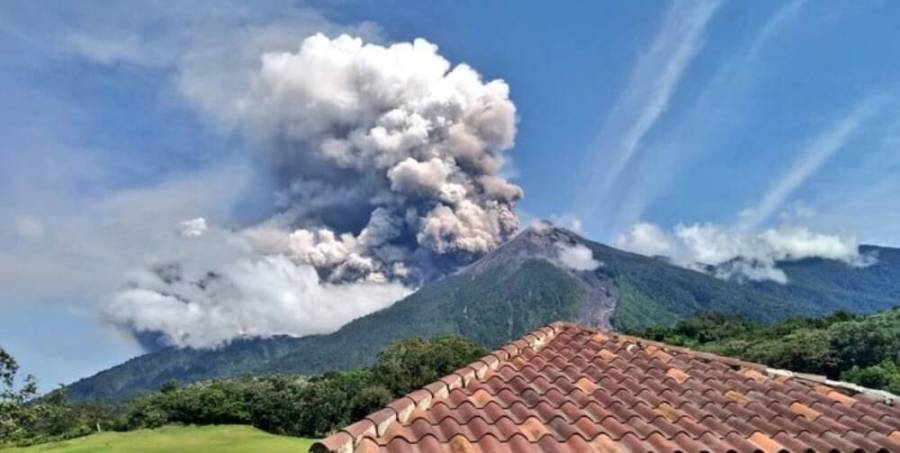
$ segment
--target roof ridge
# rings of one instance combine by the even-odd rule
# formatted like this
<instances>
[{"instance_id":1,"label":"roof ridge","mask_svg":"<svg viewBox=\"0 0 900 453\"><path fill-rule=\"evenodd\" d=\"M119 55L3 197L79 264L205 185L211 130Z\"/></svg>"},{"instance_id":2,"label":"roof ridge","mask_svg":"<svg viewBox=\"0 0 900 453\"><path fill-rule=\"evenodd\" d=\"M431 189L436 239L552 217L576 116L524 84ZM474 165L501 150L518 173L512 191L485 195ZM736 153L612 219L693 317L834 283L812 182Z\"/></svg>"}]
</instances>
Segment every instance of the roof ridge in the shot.
<instances>
[{"instance_id":1,"label":"roof ridge","mask_svg":"<svg viewBox=\"0 0 900 453\"><path fill-rule=\"evenodd\" d=\"M556 321L511 341L472 363L423 387L398 398L383 408L368 415L360 421L346 427L312 445L310 452L329 452L352 453L358 444L366 437L383 435L394 422L405 422L414 409L428 410L433 401L447 398L450 391L459 388L465 388L474 380L481 381L489 370L494 370L516 358L529 349L539 351L557 336L564 329L574 327L581 328L570 323Z\"/></svg>"}]
</instances>

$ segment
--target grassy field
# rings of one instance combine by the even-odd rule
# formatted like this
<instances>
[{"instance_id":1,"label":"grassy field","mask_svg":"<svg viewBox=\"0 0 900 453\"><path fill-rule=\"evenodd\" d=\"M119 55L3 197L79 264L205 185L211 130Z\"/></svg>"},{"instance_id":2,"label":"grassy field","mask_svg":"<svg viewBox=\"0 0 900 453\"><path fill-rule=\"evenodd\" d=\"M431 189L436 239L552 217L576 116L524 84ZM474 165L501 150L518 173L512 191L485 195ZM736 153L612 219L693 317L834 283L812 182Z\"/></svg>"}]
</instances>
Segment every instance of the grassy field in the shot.
<instances>
[{"instance_id":1,"label":"grassy field","mask_svg":"<svg viewBox=\"0 0 900 453\"><path fill-rule=\"evenodd\" d=\"M135 452L140 453L185 452L195 453L214 452L218 453L245 452L307 452L314 440L273 435L248 426L236 425L219 425L215 426L171 426L150 430L140 430L129 432L108 432L65 441L43 444L25 448L2 449L3 452L30 453L38 452L75 453Z\"/></svg>"}]
</instances>

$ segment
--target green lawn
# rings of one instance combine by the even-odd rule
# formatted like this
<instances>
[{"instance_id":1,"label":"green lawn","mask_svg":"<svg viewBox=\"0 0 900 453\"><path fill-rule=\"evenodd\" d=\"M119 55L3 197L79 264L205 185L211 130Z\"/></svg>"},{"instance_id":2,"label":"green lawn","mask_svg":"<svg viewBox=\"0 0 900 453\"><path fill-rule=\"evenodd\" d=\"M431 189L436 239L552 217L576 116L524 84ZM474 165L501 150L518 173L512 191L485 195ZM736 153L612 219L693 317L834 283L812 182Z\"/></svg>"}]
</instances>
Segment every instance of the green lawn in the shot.
<instances>
[{"instance_id":1,"label":"green lawn","mask_svg":"<svg viewBox=\"0 0 900 453\"><path fill-rule=\"evenodd\" d=\"M31 453L36 452L73 453L130 452L145 453L182 452L198 453L211 452L221 453L242 452L306 452L315 440L273 435L248 426L236 425L217 425L215 426L169 426L157 429L126 432L108 432L65 441L43 444L25 448L4 449L3 452Z\"/></svg>"}]
</instances>

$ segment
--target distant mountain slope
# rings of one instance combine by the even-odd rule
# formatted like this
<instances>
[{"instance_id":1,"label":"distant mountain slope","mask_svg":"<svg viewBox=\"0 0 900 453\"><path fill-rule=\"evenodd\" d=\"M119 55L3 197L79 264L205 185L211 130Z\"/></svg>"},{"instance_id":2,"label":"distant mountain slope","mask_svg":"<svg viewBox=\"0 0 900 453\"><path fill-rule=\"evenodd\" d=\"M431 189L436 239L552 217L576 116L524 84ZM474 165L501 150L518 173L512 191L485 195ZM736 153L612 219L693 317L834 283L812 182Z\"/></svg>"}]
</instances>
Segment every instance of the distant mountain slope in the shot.
<instances>
[{"instance_id":1,"label":"distant mountain slope","mask_svg":"<svg viewBox=\"0 0 900 453\"><path fill-rule=\"evenodd\" d=\"M280 336L263 339L244 339L233 341L227 346L219 349L199 350L187 348L168 348L140 356L67 386L67 395L74 399L98 399L103 400L127 398L157 388L170 381L183 382L191 382L218 377L234 376L252 373L258 369L300 347L308 337L298 338Z\"/></svg>"},{"instance_id":2,"label":"distant mountain slope","mask_svg":"<svg viewBox=\"0 0 900 453\"><path fill-rule=\"evenodd\" d=\"M649 263L646 257L631 254L598 243L590 243L595 257L607 265L598 272L607 274L616 281L620 293L613 318L615 327L622 329L644 328L659 324L668 324L696 313L717 312L741 316L755 321L772 322L789 317L822 315L841 310L858 313L868 313L900 305L900 249L870 246L861 246L861 253L878 258L871 266L855 267L835 260L813 259L779 263L779 267L787 274L789 281L786 285L770 281L741 284L714 278L689 270L673 266L660 266Z\"/></svg>"},{"instance_id":3,"label":"distant mountain slope","mask_svg":"<svg viewBox=\"0 0 900 453\"><path fill-rule=\"evenodd\" d=\"M77 399L118 399L153 389L170 380L181 382L251 373L284 372L312 373L367 364L384 345L401 338L452 333L465 336L492 348L551 321L562 319L605 328L632 329L673 322L700 312L722 312L765 322L796 316L814 315L841 309L866 313L900 304L900 250L867 247L866 251L880 254L879 263L862 269L831 261L809 260L784 265L791 284L759 283L744 285L714 278L702 273L677 267L662 260L636 255L584 239L573 233L556 227L537 230L530 228L462 271L429 284L392 306L353 321L332 334L299 338L243 339L216 350L201 351L171 348L142 356L68 386L69 395ZM600 265L593 271L573 271L560 262L559 251L568 247L587 247Z\"/></svg>"},{"instance_id":4,"label":"distant mountain slope","mask_svg":"<svg viewBox=\"0 0 900 453\"><path fill-rule=\"evenodd\" d=\"M329 369L350 367L370 362L376 352L392 341L411 336L431 336L439 334L460 334L490 346L498 345L510 337L514 337L546 323L548 319L575 319L582 292L575 280L548 263L534 260L507 274L500 270L474 276L458 275L427 287L389 308L356 320L333 334L311 338L308 347L300 348L263 368L269 371L289 371L305 373L318 373Z\"/></svg>"},{"instance_id":5,"label":"distant mountain slope","mask_svg":"<svg viewBox=\"0 0 900 453\"><path fill-rule=\"evenodd\" d=\"M613 318L613 326L619 329L638 328L659 324L669 324L697 313L716 311L737 315L764 322L768 322L814 311L814 307L805 303L797 304L747 286L715 278L699 272L671 265L664 261L630 253L597 243L587 242L597 260L604 264L596 272L614 281L618 295Z\"/></svg>"},{"instance_id":6,"label":"distant mountain slope","mask_svg":"<svg viewBox=\"0 0 900 453\"><path fill-rule=\"evenodd\" d=\"M862 254L875 257L876 261L873 265L864 267L853 267L837 261L814 258L791 262L780 263L779 267L784 270L790 281L786 286L771 282L752 283L754 288L783 299L799 303L806 302L817 310L810 314L823 314L839 310L866 313L900 305L900 249L864 245L859 249Z\"/></svg>"}]
</instances>

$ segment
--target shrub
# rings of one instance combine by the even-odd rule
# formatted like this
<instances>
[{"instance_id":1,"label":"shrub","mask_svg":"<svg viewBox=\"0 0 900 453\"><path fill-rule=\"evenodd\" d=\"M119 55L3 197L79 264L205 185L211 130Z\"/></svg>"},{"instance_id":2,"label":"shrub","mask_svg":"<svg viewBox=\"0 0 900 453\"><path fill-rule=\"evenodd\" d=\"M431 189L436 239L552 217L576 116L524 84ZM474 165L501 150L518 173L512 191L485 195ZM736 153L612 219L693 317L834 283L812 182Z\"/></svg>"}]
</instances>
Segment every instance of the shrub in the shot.
<instances>
[{"instance_id":1,"label":"shrub","mask_svg":"<svg viewBox=\"0 0 900 453\"><path fill-rule=\"evenodd\" d=\"M459 336L442 336L429 339L409 338L392 344L379 354L372 369L377 381L397 395L404 394L428 384L481 357L487 352L484 348Z\"/></svg>"},{"instance_id":2,"label":"shrub","mask_svg":"<svg viewBox=\"0 0 900 453\"><path fill-rule=\"evenodd\" d=\"M390 390L382 385L371 385L361 390L358 394L354 396L351 402L351 419L355 420L360 419L373 412L389 404L393 400L393 395Z\"/></svg>"}]
</instances>

